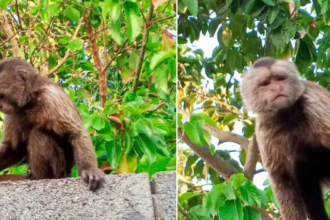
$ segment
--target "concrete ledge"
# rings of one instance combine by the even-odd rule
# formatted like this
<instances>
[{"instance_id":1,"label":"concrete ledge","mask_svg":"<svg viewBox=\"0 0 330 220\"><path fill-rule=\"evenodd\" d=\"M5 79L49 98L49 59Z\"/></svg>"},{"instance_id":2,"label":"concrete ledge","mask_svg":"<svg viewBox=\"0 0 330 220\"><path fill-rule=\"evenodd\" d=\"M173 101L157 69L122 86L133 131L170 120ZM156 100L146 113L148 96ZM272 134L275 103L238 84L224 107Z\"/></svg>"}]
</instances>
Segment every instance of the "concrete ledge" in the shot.
<instances>
[{"instance_id":1,"label":"concrete ledge","mask_svg":"<svg viewBox=\"0 0 330 220\"><path fill-rule=\"evenodd\" d=\"M175 172L169 172L172 180L166 179L166 184L170 184L170 187L164 187L162 181L161 174L156 174L155 179L152 181L157 193L156 194L163 202L161 207L154 208L150 184L147 174L112 175L106 176L106 182L103 188L95 192L90 192L80 179L71 179L11 182L4 182L0 183L0 219L13 220L40 220L54 219L59 220L97 220L101 219L122 220L151 220L155 219L154 211L159 209L163 219L175 220L176 213L174 208L176 203ZM168 208L170 210L162 210Z\"/></svg>"},{"instance_id":2,"label":"concrete ledge","mask_svg":"<svg viewBox=\"0 0 330 220\"><path fill-rule=\"evenodd\" d=\"M155 220L169 220L176 219L176 197L177 199L176 192L176 172L159 172L154 175L151 184L151 188L155 211Z\"/></svg>"}]
</instances>

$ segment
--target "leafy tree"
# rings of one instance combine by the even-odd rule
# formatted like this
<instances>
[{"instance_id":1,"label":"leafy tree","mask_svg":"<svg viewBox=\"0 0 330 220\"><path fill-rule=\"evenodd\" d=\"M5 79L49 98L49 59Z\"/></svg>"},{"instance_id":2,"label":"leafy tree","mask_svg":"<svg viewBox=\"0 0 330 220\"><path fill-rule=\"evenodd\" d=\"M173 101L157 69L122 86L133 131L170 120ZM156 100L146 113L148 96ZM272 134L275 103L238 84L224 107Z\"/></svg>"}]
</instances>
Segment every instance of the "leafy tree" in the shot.
<instances>
[{"instance_id":1,"label":"leafy tree","mask_svg":"<svg viewBox=\"0 0 330 220\"><path fill-rule=\"evenodd\" d=\"M173 2L164 0L101 0L71 0L67 1L59 0L14 0L0 0L0 60L10 57L20 57L26 60L36 67L40 72L63 86L77 106L83 119L85 128L90 132L98 158L99 166L107 173L124 173L147 172L151 175L159 171L174 170L176 146L175 139L175 96L176 92L175 85L175 36L171 35L171 31L175 26L175 12L172 7ZM26 173L26 165L20 165L1 172L16 174ZM72 176L77 175L76 169Z\"/></svg>"},{"instance_id":2,"label":"leafy tree","mask_svg":"<svg viewBox=\"0 0 330 220\"><path fill-rule=\"evenodd\" d=\"M263 189L259 189L251 182L256 172L265 172L264 169L256 170L256 165L260 160L254 135L255 116L247 114L242 107L242 102L238 89L238 85L242 72L246 71L257 58L267 56L290 60L294 62L305 79L312 80L329 89L330 39L330 2L317 0L225 0L183 0L178 2L178 40L179 44L178 65L178 79L179 137L183 145L179 149L178 177L179 181L179 219L279 219L278 205L275 199L268 181L265 181ZM217 38L219 45L214 48L212 57L206 57L202 49L193 49L192 43L198 41L202 35ZM233 142L240 145L239 159L233 159L228 151L218 149L226 142ZM239 124L242 128L239 135L232 132ZM326 207L329 213L330 204L326 193ZM209 189L200 185L204 183L210 185Z\"/></svg>"}]
</instances>

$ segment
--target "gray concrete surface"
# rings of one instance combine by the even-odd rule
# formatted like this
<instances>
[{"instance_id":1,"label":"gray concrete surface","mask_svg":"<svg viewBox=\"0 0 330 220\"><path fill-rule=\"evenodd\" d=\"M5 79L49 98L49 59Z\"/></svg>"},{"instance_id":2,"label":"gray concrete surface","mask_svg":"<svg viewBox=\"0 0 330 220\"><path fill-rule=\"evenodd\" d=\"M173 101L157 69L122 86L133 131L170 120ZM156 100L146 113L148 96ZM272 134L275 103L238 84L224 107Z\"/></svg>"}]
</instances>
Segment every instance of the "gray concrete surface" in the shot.
<instances>
[{"instance_id":1,"label":"gray concrete surface","mask_svg":"<svg viewBox=\"0 0 330 220\"><path fill-rule=\"evenodd\" d=\"M159 172L154 175L151 184L151 188L154 204L155 220L176 220L176 197L177 199L176 192L176 172Z\"/></svg>"},{"instance_id":2,"label":"gray concrete surface","mask_svg":"<svg viewBox=\"0 0 330 220\"><path fill-rule=\"evenodd\" d=\"M0 183L0 219L9 220L49 220L47 219L65 220L151 220L155 219L154 211L160 207L154 208L149 179L147 174L123 174L106 176L106 182L103 188L96 192L92 192L88 190L86 185L83 184L81 179L42 180L36 181L4 182ZM169 175L170 180L161 176L163 174L157 174L152 182L158 199L163 201L162 206L163 209L170 209L160 211L163 219L175 220L175 213L173 208L176 205L174 196L176 191L174 174ZM168 184L172 187L163 186ZM166 196L167 192L169 196Z\"/></svg>"}]
</instances>

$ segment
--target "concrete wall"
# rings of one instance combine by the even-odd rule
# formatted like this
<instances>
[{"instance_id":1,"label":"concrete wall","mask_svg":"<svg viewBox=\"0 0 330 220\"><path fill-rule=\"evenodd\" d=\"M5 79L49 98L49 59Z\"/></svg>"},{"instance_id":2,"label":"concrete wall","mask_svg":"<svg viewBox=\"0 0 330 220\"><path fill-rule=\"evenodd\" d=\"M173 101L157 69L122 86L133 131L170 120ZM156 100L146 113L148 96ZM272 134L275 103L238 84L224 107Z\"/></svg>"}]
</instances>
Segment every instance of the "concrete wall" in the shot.
<instances>
[{"instance_id":1,"label":"concrete wall","mask_svg":"<svg viewBox=\"0 0 330 220\"><path fill-rule=\"evenodd\" d=\"M45 220L49 219L68 220L103 220L107 219L116 220L176 220L176 183L175 172L162 172L154 175L153 180L149 181L147 174L133 174L111 175L106 176L106 181L103 188L95 192L89 191L81 179L42 180L37 181L4 182L0 183L0 219L13 220Z\"/></svg>"}]
</instances>

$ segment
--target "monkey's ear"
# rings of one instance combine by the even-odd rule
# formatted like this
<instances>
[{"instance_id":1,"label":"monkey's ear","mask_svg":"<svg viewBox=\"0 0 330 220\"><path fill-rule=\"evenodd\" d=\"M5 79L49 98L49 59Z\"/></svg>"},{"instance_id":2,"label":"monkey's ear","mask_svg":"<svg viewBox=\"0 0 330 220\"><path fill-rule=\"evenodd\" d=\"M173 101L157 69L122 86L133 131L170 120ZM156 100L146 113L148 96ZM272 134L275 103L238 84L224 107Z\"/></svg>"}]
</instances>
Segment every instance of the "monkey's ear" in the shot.
<instances>
[{"instance_id":1,"label":"monkey's ear","mask_svg":"<svg viewBox=\"0 0 330 220\"><path fill-rule=\"evenodd\" d=\"M24 69L19 67L17 68L16 69L16 74L24 81L28 80L27 79L28 73L29 72Z\"/></svg>"}]
</instances>

